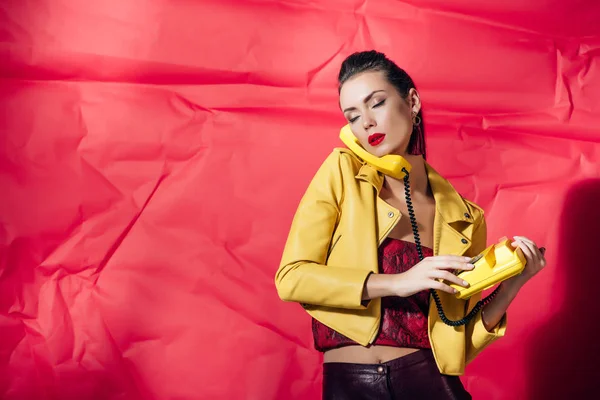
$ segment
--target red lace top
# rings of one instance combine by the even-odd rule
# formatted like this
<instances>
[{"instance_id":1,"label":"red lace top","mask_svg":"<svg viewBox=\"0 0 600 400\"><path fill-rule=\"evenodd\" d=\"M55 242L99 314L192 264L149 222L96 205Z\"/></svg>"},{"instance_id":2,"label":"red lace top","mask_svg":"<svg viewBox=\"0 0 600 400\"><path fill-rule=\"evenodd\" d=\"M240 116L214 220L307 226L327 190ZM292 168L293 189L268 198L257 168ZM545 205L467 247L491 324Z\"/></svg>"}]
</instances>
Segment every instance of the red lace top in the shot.
<instances>
[{"instance_id":1,"label":"red lace top","mask_svg":"<svg viewBox=\"0 0 600 400\"><path fill-rule=\"evenodd\" d=\"M391 296L382 298L381 307L381 324L378 335L372 345L383 345L399 347L420 348L430 348L427 329L428 323L429 291L425 290L408 297ZM403 273L419 262L416 244L396 239L387 238L379 248L379 272L387 274ZM315 348L323 352L335 348L351 345L357 345L357 343L313 318L312 326ZM422 247L424 257L432 256L433 251L427 247Z\"/></svg>"}]
</instances>

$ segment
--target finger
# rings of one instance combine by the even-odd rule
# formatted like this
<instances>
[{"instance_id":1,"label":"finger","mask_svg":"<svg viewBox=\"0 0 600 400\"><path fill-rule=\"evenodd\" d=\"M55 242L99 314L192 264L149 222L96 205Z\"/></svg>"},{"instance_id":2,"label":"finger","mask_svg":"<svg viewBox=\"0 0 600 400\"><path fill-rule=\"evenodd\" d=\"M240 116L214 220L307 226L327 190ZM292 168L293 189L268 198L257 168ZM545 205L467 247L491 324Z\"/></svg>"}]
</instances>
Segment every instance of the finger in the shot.
<instances>
[{"instance_id":1,"label":"finger","mask_svg":"<svg viewBox=\"0 0 600 400\"><path fill-rule=\"evenodd\" d=\"M518 240L519 246L525 255L528 261L529 262L538 263L540 262L540 258L538 256L537 252L537 248L533 244L526 242L524 242L519 239Z\"/></svg>"},{"instance_id":2,"label":"finger","mask_svg":"<svg viewBox=\"0 0 600 400\"><path fill-rule=\"evenodd\" d=\"M431 283L430 288L443 291L450 294L456 294L458 291L450 286L443 283L435 280L431 280Z\"/></svg>"},{"instance_id":3,"label":"finger","mask_svg":"<svg viewBox=\"0 0 600 400\"><path fill-rule=\"evenodd\" d=\"M452 262L456 262L467 261L471 260L471 257L458 256L450 255L444 255L440 256L436 256L430 257L428 258L433 261Z\"/></svg>"},{"instance_id":4,"label":"finger","mask_svg":"<svg viewBox=\"0 0 600 400\"><path fill-rule=\"evenodd\" d=\"M518 247L522 249L528 263L533 263L538 265L543 269L547 263L544 255L545 253L545 248L538 248L534 242L521 239L522 237L514 236L518 239L511 244L516 248Z\"/></svg>"},{"instance_id":5,"label":"finger","mask_svg":"<svg viewBox=\"0 0 600 400\"><path fill-rule=\"evenodd\" d=\"M441 270L436 270L432 271L431 277L437 279L442 279L448 282L461 286L465 287L469 287L469 285L466 281L451 273L447 271Z\"/></svg>"},{"instance_id":6,"label":"finger","mask_svg":"<svg viewBox=\"0 0 600 400\"><path fill-rule=\"evenodd\" d=\"M534 261L534 262L542 264L541 263L541 261L543 257L541 253L539 251L537 247L534 242L528 241L530 242L524 242L524 243L529 249L531 254Z\"/></svg>"},{"instance_id":7,"label":"finger","mask_svg":"<svg viewBox=\"0 0 600 400\"><path fill-rule=\"evenodd\" d=\"M533 243L531 244L535 245L535 242L527 237L525 236L513 236L514 239L521 239L521 241L529 243Z\"/></svg>"},{"instance_id":8,"label":"finger","mask_svg":"<svg viewBox=\"0 0 600 400\"><path fill-rule=\"evenodd\" d=\"M536 243L532 241L525 241L533 251L537 258L537 260L541 262L545 260L545 253L546 249L543 247L538 247Z\"/></svg>"},{"instance_id":9,"label":"finger","mask_svg":"<svg viewBox=\"0 0 600 400\"><path fill-rule=\"evenodd\" d=\"M542 267L545 267L547 263L547 261L545 257L545 253L546 251L545 247L542 247L538 249L541 255L540 262Z\"/></svg>"},{"instance_id":10,"label":"finger","mask_svg":"<svg viewBox=\"0 0 600 400\"><path fill-rule=\"evenodd\" d=\"M539 248L535 245L532 249L533 253L534 251L536 261L537 261L542 268L546 266L546 261L544 253L545 253L545 248Z\"/></svg>"},{"instance_id":11,"label":"finger","mask_svg":"<svg viewBox=\"0 0 600 400\"><path fill-rule=\"evenodd\" d=\"M446 270L450 269L467 270L472 270L474 267L474 265L469 263L465 261L451 262L436 261L432 263L432 266L436 269L441 270L439 269Z\"/></svg>"},{"instance_id":12,"label":"finger","mask_svg":"<svg viewBox=\"0 0 600 400\"><path fill-rule=\"evenodd\" d=\"M532 240L526 237L522 236L514 236L515 239L519 239L523 242L531 244L536 247L537 247L536 243Z\"/></svg>"}]
</instances>

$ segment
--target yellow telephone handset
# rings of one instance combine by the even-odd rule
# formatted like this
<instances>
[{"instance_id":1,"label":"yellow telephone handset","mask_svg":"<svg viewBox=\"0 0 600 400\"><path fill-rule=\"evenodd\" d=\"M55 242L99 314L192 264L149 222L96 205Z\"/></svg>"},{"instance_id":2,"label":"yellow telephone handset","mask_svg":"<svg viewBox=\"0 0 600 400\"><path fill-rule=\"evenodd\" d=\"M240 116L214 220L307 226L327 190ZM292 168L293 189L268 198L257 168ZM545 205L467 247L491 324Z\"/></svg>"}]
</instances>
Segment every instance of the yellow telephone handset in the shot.
<instances>
[{"instance_id":1,"label":"yellow telephone handset","mask_svg":"<svg viewBox=\"0 0 600 400\"><path fill-rule=\"evenodd\" d=\"M380 157L374 156L363 148L360 144L357 138L353 134L349 125L345 125L340 131L340 138L347 147L359 157L367 163L371 165L376 169L384 174L397 179L403 179L405 175L403 169L410 173L411 169L410 163L404 158L398 155L387 155Z\"/></svg>"}]
</instances>

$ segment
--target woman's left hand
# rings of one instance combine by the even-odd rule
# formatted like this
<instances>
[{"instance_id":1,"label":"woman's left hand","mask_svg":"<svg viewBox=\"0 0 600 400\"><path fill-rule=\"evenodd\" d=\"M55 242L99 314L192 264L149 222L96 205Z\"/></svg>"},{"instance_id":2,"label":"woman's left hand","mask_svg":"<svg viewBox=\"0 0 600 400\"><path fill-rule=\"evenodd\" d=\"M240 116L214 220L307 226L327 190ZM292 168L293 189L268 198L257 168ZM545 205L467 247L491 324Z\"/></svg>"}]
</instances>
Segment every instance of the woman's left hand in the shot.
<instances>
[{"instance_id":1,"label":"woman's left hand","mask_svg":"<svg viewBox=\"0 0 600 400\"><path fill-rule=\"evenodd\" d=\"M514 240L511 244L515 249L520 248L523 252L526 259L526 265L524 269L520 274L505 281L508 284L514 284L520 286L524 285L526 282L534 276L546 266L545 252L544 248L540 249L533 241L523 236L514 236Z\"/></svg>"}]
</instances>

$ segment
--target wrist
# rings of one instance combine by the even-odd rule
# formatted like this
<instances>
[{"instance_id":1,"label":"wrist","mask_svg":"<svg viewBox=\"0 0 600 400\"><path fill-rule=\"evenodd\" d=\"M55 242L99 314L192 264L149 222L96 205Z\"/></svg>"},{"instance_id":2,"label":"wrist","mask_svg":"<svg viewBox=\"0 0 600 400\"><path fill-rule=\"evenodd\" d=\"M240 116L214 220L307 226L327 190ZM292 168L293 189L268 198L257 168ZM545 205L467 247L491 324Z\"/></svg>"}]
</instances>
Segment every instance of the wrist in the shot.
<instances>
[{"instance_id":1,"label":"wrist","mask_svg":"<svg viewBox=\"0 0 600 400\"><path fill-rule=\"evenodd\" d=\"M524 285L526 283L526 279L525 279L520 275L516 275L518 276L513 277L502 282L501 285L507 290L512 293L516 294Z\"/></svg>"},{"instance_id":2,"label":"wrist","mask_svg":"<svg viewBox=\"0 0 600 400\"><path fill-rule=\"evenodd\" d=\"M406 297L404 285L405 285L405 279L404 273L399 273L390 275L391 278L389 282L390 284L389 288L390 295L395 296L402 297Z\"/></svg>"},{"instance_id":3,"label":"wrist","mask_svg":"<svg viewBox=\"0 0 600 400\"><path fill-rule=\"evenodd\" d=\"M363 292L362 299L365 300L382 297L395 296L397 291L396 274L384 274L372 273L367 278Z\"/></svg>"}]
</instances>

